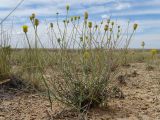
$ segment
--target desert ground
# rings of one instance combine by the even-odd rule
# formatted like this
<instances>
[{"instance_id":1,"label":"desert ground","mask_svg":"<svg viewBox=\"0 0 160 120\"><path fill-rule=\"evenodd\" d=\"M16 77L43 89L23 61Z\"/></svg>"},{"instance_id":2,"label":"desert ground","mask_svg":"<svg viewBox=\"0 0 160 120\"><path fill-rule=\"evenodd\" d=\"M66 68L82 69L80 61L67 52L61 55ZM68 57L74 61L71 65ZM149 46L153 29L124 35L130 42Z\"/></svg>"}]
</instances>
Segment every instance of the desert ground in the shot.
<instances>
[{"instance_id":1,"label":"desert ground","mask_svg":"<svg viewBox=\"0 0 160 120\"><path fill-rule=\"evenodd\" d=\"M119 0L121 1L109 0L75 1L69 5L68 3L58 0L53 1L43 0L38 1L32 0L27 1L22 0L12 8L6 7L6 3L2 0L3 6L0 5L0 13L2 13L0 24L0 120L160 120L160 52L158 44L159 34L159 18L157 12L158 2L155 0L135 3L133 1ZM151 21L151 17L157 19L157 21ZM155 4L156 10L152 10ZM140 15L142 10L144 16ZM153 6L148 10L149 5ZM143 8L143 2L146 9ZM132 7L134 8L132 16ZM123 15L124 11L128 12ZM7 0L7 3L12 0ZM17 9L20 11L16 13ZM12 14L14 19L11 18ZM121 11L122 13L116 13Z\"/></svg>"},{"instance_id":2,"label":"desert ground","mask_svg":"<svg viewBox=\"0 0 160 120\"><path fill-rule=\"evenodd\" d=\"M148 70L145 63L133 63L127 67L121 67L120 73L113 82L117 81L116 82L118 87L123 93L123 95L117 94L114 98L109 100L108 104L103 108L95 108L90 110L86 113L89 120L160 120L160 82L158 77L159 75L159 70L155 68ZM23 89L25 88L19 89L13 88L5 89L1 88L0 93L0 119L3 120L76 120L77 116L77 113L61 104L55 101L52 106L52 111L47 97L41 93L33 90Z\"/></svg>"}]
</instances>

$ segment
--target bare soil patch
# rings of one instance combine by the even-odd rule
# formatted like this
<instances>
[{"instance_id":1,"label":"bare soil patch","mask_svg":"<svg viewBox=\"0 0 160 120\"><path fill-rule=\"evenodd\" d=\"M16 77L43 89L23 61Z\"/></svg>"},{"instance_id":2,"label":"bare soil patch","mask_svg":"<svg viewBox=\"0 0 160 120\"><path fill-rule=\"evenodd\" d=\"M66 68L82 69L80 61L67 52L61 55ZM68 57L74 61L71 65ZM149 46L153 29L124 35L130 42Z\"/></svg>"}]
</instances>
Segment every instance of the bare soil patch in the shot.
<instances>
[{"instance_id":1,"label":"bare soil patch","mask_svg":"<svg viewBox=\"0 0 160 120\"><path fill-rule=\"evenodd\" d=\"M143 63L135 63L128 67L122 67L121 71L121 75L125 75L125 77L122 76L118 79L122 79L122 84L117 80L117 86L123 91L125 98L123 99L113 99L109 101L108 105L104 108L99 108L93 109L87 114L89 120L160 120L160 84L159 71L155 69L151 70L150 71L146 70L146 65ZM53 110L51 111L49 102L47 97L46 97L40 93L34 92L27 90L22 89L18 90L13 88L9 90L0 89L0 120L76 120L77 116L76 112L69 109L57 102L53 102Z\"/></svg>"}]
</instances>

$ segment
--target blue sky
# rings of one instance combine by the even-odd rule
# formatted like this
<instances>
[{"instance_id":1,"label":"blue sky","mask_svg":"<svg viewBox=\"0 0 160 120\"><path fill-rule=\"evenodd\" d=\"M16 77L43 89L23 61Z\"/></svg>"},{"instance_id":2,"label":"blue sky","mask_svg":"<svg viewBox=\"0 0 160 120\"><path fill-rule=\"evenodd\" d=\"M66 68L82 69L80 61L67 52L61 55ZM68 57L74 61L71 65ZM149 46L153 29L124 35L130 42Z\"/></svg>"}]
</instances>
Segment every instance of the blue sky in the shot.
<instances>
[{"instance_id":1,"label":"blue sky","mask_svg":"<svg viewBox=\"0 0 160 120\"><path fill-rule=\"evenodd\" d=\"M85 11L89 12L90 17L89 19L97 22L103 20L101 19L106 18L112 15L112 19L120 21L123 27L125 24L129 19L133 23L137 23L139 24L139 28L136 35L133 39L131 45L131 47L135 48L139 48L142 41L145 41L146 45L146 48L160 48L160 0L25 0L24 2L8 20L3 24L7 26L12 21L13 21L13 15L14 17L14 24L15 22L14 29L15 35L20 33L22 29L20 29L23 24L29 24L28 18L32 13L36 13L36 14L40 20L41 21L54 21L56 13L59 12L62 17L65 15L65 8L66 4L69 4L71 9L70 10L70 15L78 15L82 16ZM0 19L3 19L16 5L20 0L0 0ZM41 29L42 29L43 32L43 26Z\"/></svg>"}]
</instances>

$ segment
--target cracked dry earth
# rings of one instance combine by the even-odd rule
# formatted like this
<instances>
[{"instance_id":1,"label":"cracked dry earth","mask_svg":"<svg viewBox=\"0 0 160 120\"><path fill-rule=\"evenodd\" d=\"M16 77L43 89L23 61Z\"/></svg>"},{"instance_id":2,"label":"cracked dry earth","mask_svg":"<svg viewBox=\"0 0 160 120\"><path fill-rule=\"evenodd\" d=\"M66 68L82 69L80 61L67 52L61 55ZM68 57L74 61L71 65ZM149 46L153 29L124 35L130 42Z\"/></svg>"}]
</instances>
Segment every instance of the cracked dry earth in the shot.
<instances>
[{"instance_id":1,"label":"cracked dry earth","mask_svg":"<svg viewBox=\"0 0 160 120\"><path fill-rule=\"evenodd\" d=\"M158 70L147 71L144 63L136 63L131 65L132 66L128 68L124 68L121 70L123 74L125 73L129 74L133 72L133 70L137 72L138 74L139 75L133 77L129 77L125 80L126 84L127 85L122 85L118 84L125 96L125 99L113 99L109 101L108 106L107 108L103 109L98 108L91 110L88 114L88 119L91 120L160 120L160 75ZM74 112L66 111L65 110L66 108L60 104L56 102L53 102L53 111L51 111L50 106L50 104L46 98L41 95L37 93L30 93L32 92L14 90L6 91L1 90L0 93L0 120L77 120L76 115L74 115ZM60 112L63 111L65 112Z\"/></svg>"}]
</instances>

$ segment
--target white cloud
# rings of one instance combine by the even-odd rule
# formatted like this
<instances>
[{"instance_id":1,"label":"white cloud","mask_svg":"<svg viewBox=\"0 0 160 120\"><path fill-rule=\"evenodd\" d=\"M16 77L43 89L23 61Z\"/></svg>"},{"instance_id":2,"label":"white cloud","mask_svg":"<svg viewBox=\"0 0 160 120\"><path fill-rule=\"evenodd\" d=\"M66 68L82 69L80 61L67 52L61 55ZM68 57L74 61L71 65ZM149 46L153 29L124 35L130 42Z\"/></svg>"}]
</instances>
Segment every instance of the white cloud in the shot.
<instances>
[{"instance_id":1,"label":"white cloud","mask_svg":"<svg viewBox=\"0 0 160 120\"><path fill-rule=\"evenodd\" d=\"M131 7L132 6L128 3L120 3L116 4L116 10L121 10L126 9Z\"/></svg>"}]
</instances>

